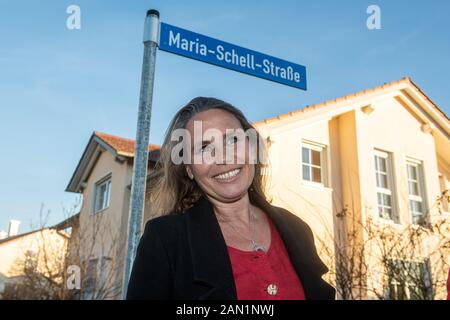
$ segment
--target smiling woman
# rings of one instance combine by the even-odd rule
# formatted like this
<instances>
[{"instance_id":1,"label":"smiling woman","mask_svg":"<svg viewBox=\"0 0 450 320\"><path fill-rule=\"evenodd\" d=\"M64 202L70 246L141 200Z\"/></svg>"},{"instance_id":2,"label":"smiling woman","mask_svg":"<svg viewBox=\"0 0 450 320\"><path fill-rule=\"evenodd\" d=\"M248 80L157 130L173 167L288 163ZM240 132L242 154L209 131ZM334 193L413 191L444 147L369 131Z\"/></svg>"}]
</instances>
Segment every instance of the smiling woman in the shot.
<instances>
[{"instance_id":1,"label":"smiling woman","mask_svg":"<svg viewBox=\"0 0 450 320\"><path fill-rule=\"evenodd\" d=\"M237 108L219 99L198 97L194 99L177 113L169 126L161 151L161 156L149 181L148 192L153 219L147 223L137 251L127 293L127 299L261 299L273 300L320 299L334 299L335 290L321 278L328 270L317 255L311 230L303 221L286 210L270 205L264 193L264 177L262 167L265 159L264 144L258 133ZM200 155L200 161L178 163L172 160L178 141L173 139L173 132L184 129L188 134L181 153L188 152ZM230 132L252 132L257 139L250 139L248 135L230 135ZM203 161L208 157L214 161Z\"/></svg>"}]
</instances>

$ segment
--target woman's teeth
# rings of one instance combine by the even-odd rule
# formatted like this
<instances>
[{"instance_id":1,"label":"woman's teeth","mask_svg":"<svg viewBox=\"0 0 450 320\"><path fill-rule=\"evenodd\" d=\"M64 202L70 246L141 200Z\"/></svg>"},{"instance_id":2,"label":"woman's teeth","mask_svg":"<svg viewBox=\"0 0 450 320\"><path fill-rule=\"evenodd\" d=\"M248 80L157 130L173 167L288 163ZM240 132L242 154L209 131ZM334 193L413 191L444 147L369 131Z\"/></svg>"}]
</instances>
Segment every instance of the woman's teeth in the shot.
<instances>
[{"instance_id":1,"label":"woman's teeth","mask_svg":"<svg viewBox=\"0 0 450 320\"><path fill-rule=\"evenodd\" d=\"M236 169L219 175L214 177L216 179L222 180L226 180L231 178L235 176L239 173L241 169Z\"/></svg>"}]
</instances>

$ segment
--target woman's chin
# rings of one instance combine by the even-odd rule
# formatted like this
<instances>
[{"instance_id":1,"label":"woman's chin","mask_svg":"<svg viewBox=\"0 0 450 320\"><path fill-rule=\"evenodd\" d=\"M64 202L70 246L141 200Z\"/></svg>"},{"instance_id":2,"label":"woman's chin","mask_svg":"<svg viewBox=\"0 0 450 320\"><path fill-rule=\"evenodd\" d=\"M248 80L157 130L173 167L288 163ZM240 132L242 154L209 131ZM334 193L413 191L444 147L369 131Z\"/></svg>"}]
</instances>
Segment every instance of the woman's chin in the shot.
<instances>
[{"instance_id":1,"label":"woman's chin","mask_svg":"<svg viewBox=\"0 0 450 320\"><path fill-rule=\"evenodd\" d=\"M224 200L224 202L232 202L237 200L243 197L247 192L247 188L241 188L243 187L237 188L233 188L229 187L231 188L224 188L220 190L217 190L216 193L219 197L220 198Z\"/></svg>"}]
</instances>

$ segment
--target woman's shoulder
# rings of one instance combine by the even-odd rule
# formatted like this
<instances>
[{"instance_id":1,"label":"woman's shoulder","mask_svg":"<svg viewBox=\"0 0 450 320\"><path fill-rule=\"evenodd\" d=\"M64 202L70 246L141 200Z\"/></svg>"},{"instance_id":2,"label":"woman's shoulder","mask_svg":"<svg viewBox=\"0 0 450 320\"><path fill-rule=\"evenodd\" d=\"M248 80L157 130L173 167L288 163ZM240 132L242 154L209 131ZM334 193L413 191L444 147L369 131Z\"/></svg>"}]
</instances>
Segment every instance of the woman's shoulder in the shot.
<instances>
[{"instance_id":1,"label":"woman's shoulder","mask_svg":"<svg viewBox=\"0 0 450 320\"><path fill-rule=\"evenodd\" d=\"M171 214L167 214L155 217L148 220L145 224L145 229L157 229L162 231L167 230L165 231L179 227L184 223L186 214L184 213L176 213Z\"/></svg>"},{"instance_id":2,"label":"woman's shoulder","mask_svg":"<svg viewBox=\"0 0 450 320\"><path fill-rule=\"evenodd\" d=\"M166 240L173 241L182 231L185 224L185 213L179 213L175 214L168 214L152 218L148 220L145 224L144 232L142 236L144 241L150 241L150 239L154 239L156 237L163 241Z\"/></svg>"},{"instance_id":3,"label":"woman's shoulder","mask_svg":"<svg viewBox=\"0 0 450 320\"><path fill-rule=\"evenodd\" d=\"M169 214L152 218L146 222L140 241L141 245L150 248L158 248L158 251L162 249L166 252L171 252L173 248L183 242L184 232L184 214Z\"/></svg>"},{"instance_id":4,"label":"woman's shoulder","mask_svg":"<svg viewBox=\"0 0 450 320\"><path fill-rule=\"evenodd\" d=\"M146 222L145 226L144 235L152 232L155 234L160 234L162 238L173 238L175 235L177 239L181 235L183 235L187 232L188 226L199 214L204 214L200 217L203 219L205 211L209 208L205 208L205 204L207 200L202 199L198 201L193 205L186 209L182 212L178 213L174 213L164 214L150 219Z\"/></svg>"}]
</instances>

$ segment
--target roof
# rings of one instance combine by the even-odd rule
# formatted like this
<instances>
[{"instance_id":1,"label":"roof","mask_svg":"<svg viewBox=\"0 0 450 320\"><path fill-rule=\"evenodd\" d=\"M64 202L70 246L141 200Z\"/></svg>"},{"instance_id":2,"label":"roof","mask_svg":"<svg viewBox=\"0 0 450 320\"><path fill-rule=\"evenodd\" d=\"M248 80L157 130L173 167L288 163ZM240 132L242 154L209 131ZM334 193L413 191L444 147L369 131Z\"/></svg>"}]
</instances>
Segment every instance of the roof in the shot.
<instances>
[{"instance_id":1,"label":"roof","mask_svg":"<svg viewBox=\"0 0 450 320\"><path fill-rule=\"evenodd\" d=\"M94 135L100 138L117 152L117 154L128 157L134 157L135 145L135 140L130 139L117 136L105 133L94 131ZM149 152L156 151L160 151L160 146L153 144L149 144L148 148Z\"/></svg>"},{"instance_id":2,"label":"roof","mask_svg":"<svg viewBox=\"0 0 450 320\"><path fill-rule=\"evenodd\" d=\"M345 101L366 95L376 93L385 89L403 84L409 84L425 99L438 111L447 122L450 122L450 119L443 110L439 108L437 104L436 104L414 83L410 77L404 77L402 79L384 84L376 87L340 97L335 99L331 99L324 102L312 105L309 105L301 109L296 110L288 113L269 118L253 123L254 126L262 125L270 123L305 113L323 108L332 104L341 102Z\"/></svg>"},{"instance_id":3,"label":"roof","mask_svg":"<svg viewBox=\"0 0 450 320\"><path fill-rule=\"evenodd\" d=\"M76 214L53 226L49 227L44 227L40 229L34 230L20 234L19 234L9 237L0 240L0 244L2 244L16 239L21 238L40 231L49 230L55 230L59 231L71 226L75 223L77 223L77 219L79 218L79 213ZM59 232L60 235L66 237L67 239L67 234Z\"/></svg>"},{"instance_id":4,"label":"roof","mask_svg":"<svg viewBox=\"0 0 450 320\"><path fill-rule=\"evenodd\" d=\"M0 244L1 244L17 239L34 233L40 231L38 230L35 230L20 234L19 234L5 238L0 240Z\"/></svg>"},{"instance_id":5,"label":"roof","mask_svg":"<svg viewBox=\"0 0 450 320\"><path fill-rule=\"evenodd\" d=\"M69 192L81 192L82 184L90 174L98 158L103 151L109 151L117 160L122 161L127 159L131 160L134 158L135 140L130 139L97 131L94 131L91 136L89 141L81 157L66 189ZM160 153L160 146L153 144L149 144L148 148L149 154L149 162L155 162L159 159Z\"/></svg>"},{"instance_id":6,"label":"roof","mask_svg":"<svg viewBox=\"0 0 450 320\"><path fill-rule=\"evenodd\" d=\"M61 230L65 229L69 227L77 226L79 223L79 218L80 214L78 211L78 213L71 216L57 224L50 228L52 229Z\"/></svg>"}]
</instances>

